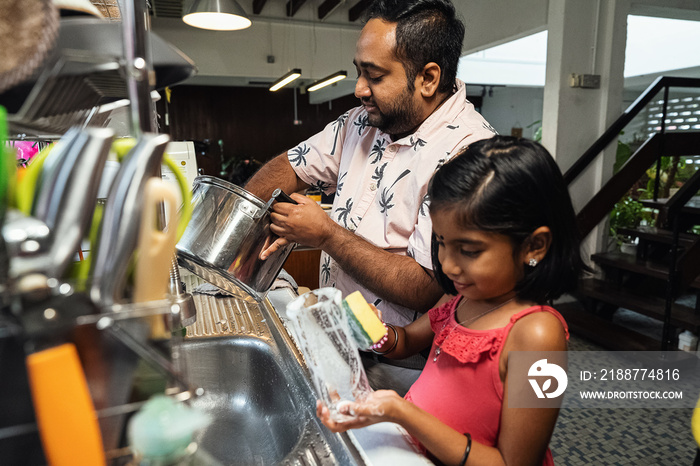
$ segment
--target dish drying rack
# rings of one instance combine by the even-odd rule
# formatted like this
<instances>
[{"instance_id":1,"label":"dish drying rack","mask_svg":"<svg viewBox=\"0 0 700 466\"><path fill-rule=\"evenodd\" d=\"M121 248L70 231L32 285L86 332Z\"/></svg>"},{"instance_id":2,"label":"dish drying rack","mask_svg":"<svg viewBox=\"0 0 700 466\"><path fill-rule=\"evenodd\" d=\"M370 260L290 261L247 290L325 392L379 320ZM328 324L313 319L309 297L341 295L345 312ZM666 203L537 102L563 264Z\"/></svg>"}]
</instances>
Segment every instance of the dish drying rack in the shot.
<instances>
[{"instance_id":1,"label":"dish drying rack","mask_svg":"<svg viewBox=\"0 0 700 466\"><path fill-rule=\"evenodd\" d=\"M187 56L152 32L145 29L137 34L133 26L127 35L125 28L129 19L125 14L123 23L96 18L78 17L62 19L58 38L51 54L29 80L14 87L0 95L0 101L7 107L10 129L16 133L60 135L73 126L103 126L115 108L123 107L134 101L135 87L130 84L135 70L129 56L137 56L149 61L144 64L146 73L147 93L139 98L147 107L151 98L150 87L161 89L185 80L196 73L196 66ZM143 53L134 55L133 48L138 46ZM151 44L147 51L141 44L146 42ZM152 52L154 59L150 60L146 51ZM133 0L125 2L126 7Z\"/></svg>"},{"instance_id":2,"label":"dish drying rack","mask_svg":"<svg viewBox=\"0 0 700 466\"><path fill-rule=\"evenodd\" d=\"M126 415L139 409L145 402L126 402L131 390L131 378L138 360L143 360L163 374L169 382L166 394L178 401L186 401L203 393L202 389L190 386L182 377L177 349L182 341L183 316L194 316L193 301L183 290L174 256L171 277L171 299L141 303L116 304L98 309L85 293L80 293L74 283L49 279L42 295L43 301L34 303L25 296L12 296L12 302L20 308L15 310L16 322L4 322L0 327L0 340L55 339L56 335L70 334L78 347L94 400L93 379L102 384L103 399L95 400L95 407L101 426L103 441L108 462L131 453L119 447ZM153 132L152 86L160 88L185 80L196 72L195 64L180 52L150 32L146 25L145 0L126 0L122 3L122 23L80 18L61 20L71 27L100 29L114 35L123 27L118 43L124 50L118 53L97 53L77 48L59 47L33 79L10 90L10 101L17 104L16 109L8 108L8 121L11 132L39 135L42 140L61 134L73 126L102 126L113 108L130 104L131 128L134 137ZM149 339L149 319L165 319L173 331L166 347L167 355L157 349ZM8 426L0 425L0 441L37 432L35 422ZM158 74L154 74L147 60L148 43L153 46ZM95 350L104 357L91 363L81 349Z\"/></svg>"},{"instance_id":3,"label":"dish drying rack","mask_svg":"<svg viewBox=\"0 0 700 466\"><path fill-rule=\"evenodd\" d=\"M0 337L26 343L24 347L36 350L63 340L71 341L77 348L94 403L108 460L131 455L129 448L118 448L127 415L140 409L146 401L128 402L133 386L133 376L139 361L143 361L169 381L165 394L182 403L203 394L202 388L192 386L181 377L183 370L177 350L184 339L184 326L182 321L180 304L170 299L140 303L117 304L97 309L87 296L76 291L76 287L67 282L49 279L40 299L30 295L16 297L23 305L17 317L18 325L2 325ZM28 423L0 429L0 440L34 433L38 430L36 424ZM171 330L169 340L154 341L150 337L151 321L154 317L166 321L165 328ZM163 353L164 347L168 354Z\"/></svg>"}]
</instances>

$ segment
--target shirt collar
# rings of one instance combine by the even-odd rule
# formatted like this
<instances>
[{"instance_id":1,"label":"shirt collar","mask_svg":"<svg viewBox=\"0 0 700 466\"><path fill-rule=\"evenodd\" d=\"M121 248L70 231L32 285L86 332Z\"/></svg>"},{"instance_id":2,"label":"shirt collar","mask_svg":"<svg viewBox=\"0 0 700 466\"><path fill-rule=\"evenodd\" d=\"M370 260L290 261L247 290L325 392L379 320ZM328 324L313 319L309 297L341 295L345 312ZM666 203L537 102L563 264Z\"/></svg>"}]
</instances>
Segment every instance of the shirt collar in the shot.
<instances>
[{"instance_id":1,"label":"shirt collar","mask_svg":"<svg viewBox=\"0 0 700 466\"><path fill-rule=\"evenodd\" d=\"M465 107L467 103L466 92L466 84L462 81L456 78L456 91L444 101L442 105L438 108L420 125L416 131L394 142L396 143L411 144L411 137L414 141L418 139L427 140L434 131L437 128L448 124L452 122L458 117ZM390 137L388 134L381 132L389 141Z\"/></svg>"}]
</instances>

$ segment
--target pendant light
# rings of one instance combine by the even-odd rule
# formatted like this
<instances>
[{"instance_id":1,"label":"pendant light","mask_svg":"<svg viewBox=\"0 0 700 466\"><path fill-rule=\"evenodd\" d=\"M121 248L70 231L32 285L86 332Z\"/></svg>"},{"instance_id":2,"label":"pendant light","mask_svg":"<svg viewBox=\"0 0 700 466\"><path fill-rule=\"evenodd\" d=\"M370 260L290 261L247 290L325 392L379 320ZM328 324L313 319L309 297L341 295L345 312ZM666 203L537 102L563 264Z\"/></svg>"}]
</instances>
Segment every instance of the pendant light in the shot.
<instances>
[{"instance_id":1,"label":"pendant light","mask_svg":"<svg viewBox=\"0 0 700 466\"><path fill-rule=\"evenodd\" d=\"M297 79L301 76L301 69L295 68L284 75L277 80L270 86L269 90L274 92L292 82Z\"/></svg>"},{"instance_id":2,"label":"pendant light","mask_svg":"<svg viewBox=\"0 0 700 466\"><path fill-rule=\"evenodd\" d=\"M315 82L306 88L307 92L312 92L344 79L348 76L346 71L339 71L335 73L322 79Z\"/></svg>"},{"instance_id":3,"label":"pendant light","mask_svg":"<svg viewBox=\"0 0 700 466\"><path fill-rule=\"evenodd\" d=\"M236 0L193 0L182 19L187 24L194 27L205 29L223 31L238 30L247 28L253 23L247 16L244 10Z\"/></svg>"}]
</instances>

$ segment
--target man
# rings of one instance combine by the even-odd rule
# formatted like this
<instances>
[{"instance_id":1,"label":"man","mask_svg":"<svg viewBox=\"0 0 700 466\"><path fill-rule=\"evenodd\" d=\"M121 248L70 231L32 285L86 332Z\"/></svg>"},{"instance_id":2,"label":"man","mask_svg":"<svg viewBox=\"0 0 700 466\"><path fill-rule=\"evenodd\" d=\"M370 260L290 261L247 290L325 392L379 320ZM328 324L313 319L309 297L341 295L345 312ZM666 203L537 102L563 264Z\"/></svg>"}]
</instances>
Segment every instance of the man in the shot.
<instances>
[{"instance_id":1,"label":"man","mask_svg":"<svg viewBox=\"0 0 700 466\"><path fill-rule=\"evenodd\" d=\"M370 8L367 21L358 40L353 62L358 75L355 93L362 105L347 112L311 138L269 162L251 179L246 188L263 198L269 198L275 188L297 193L315 185L328 194L336 193L330 217L316 203L298 194L291 195L299 204L278 203L274 206L272 231L283 238L262 254L264 258L286 240L321 249L320 284L340 289L344 296L359 289L367 300L377 306L385 322L403 326L433 306L443 294L432 275L430 242L432 229L428 213L427 186L434 171L466 145L494 134L493 129L466 99L466 88L455 76L465 29L449 0L376 0ZM366 368L373 388L392 388L403 394L419 374L425 360L419 356L405 361L390 361L374 355L374 360L402 366L389 368L384 364Z\"/></svg>"}]
</instances>

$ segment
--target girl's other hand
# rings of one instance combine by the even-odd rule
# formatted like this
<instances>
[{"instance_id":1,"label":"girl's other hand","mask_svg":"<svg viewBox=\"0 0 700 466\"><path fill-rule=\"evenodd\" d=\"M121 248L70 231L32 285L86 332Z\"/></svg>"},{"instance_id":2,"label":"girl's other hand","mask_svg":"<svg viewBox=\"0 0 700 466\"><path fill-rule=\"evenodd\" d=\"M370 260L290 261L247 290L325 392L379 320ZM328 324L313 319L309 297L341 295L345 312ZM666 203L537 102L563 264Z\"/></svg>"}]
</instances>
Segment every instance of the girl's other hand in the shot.
<instances>
[{"instance_id":1,"label":"girl's other hand","mask_svg":"<svg viewBox=\"0 0 700 466\"><path fill-rule=\"evenodd\" d=\"M381 311L373 304L369 303L368 304L377 317L381 320L382 320L382 315Z\"/></svg>"},{"instance_id":2,"label":"girl's other hand","mask_svg":"<svg viewBox=\"0 0 700 466\"><path fill-rule=\"evenodd\" d=\"M396 422L396 416L401 404L406 402L395 391L389 390L379 390L372 393L362 401L358 402L352 402L340 403L338 407L341 413L353 416L355 418L340 422L333 420L329 408L322 402L317 400L317 416L325 426L333 432L344 432L350 429L355 429L382 422Z\"/></svg>"}]
</instances>

